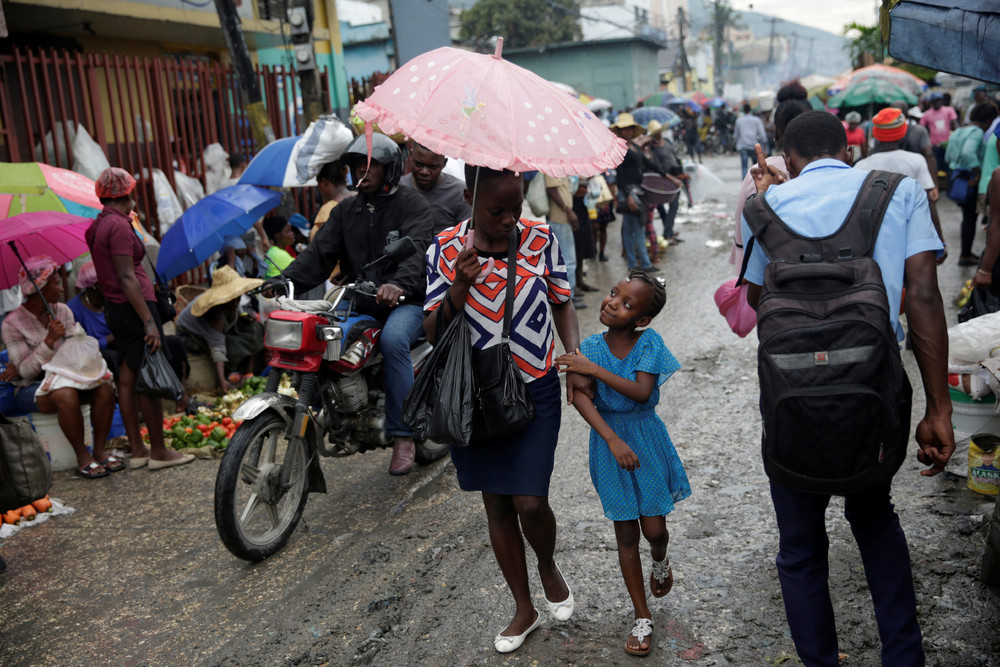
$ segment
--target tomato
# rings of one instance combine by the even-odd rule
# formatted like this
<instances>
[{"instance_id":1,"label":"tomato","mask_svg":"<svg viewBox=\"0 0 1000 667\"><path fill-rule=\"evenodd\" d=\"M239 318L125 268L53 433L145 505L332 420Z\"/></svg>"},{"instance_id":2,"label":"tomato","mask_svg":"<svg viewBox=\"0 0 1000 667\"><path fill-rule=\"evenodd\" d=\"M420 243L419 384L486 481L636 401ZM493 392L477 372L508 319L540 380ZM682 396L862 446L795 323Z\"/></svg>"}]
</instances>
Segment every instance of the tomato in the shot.
<instances>
[{"instance_id":1,"label":"tomato","mask_svg":"<svg viewBox=\"0 0 1000 667\"><path fill-rule=\"evenodd\" d=\"M185 427L185 433L190 434L194 431L193 430L191 427Z\"/></svg>"},{"instance_id":2,"label":"tomato","mask_svg":"<svg viewBox=\"0 0 1000 667\"><path fill-rule=\"evenodd\" d=\"M220 423L224 426L230 426L233 422L231 418L229 417L224 417Z\"/></svg>"}]
</instances>

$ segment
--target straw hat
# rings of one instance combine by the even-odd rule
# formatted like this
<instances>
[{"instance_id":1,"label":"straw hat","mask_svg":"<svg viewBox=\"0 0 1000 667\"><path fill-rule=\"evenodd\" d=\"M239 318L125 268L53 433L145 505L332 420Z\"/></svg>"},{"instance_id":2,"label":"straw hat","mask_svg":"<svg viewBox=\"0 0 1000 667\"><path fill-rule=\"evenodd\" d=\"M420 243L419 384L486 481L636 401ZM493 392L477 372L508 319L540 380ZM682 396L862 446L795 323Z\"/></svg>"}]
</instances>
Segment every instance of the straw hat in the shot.
<instances>
[{"instance_id":1,"label":"straw hat","mask_svg":"<svg viewBox=\"0 0 1000 667\"><path fill-rule=\"evenodd\" d=\"M632 114L627 112L623 112L618 114L616 122L610 126L613 129L625 129L629 127L637 127L640 131L640 133L645 133L645 129L640 124L636 122Z\"/></svg>"},{"instance_id":2,"label":"straw hat","mask_svg":"<svg viewBox=\"0 0 1000 667\"><path fill-rule=\"evenodd\" d=\"M265 281L261 279L240 277L238 273L231 267L227 265L219 268L214 272L211 287L198 297L191 306L191 312L195 317L200 317L213 307L226 303L241 296L247 292L261 285Z\"/></svg>"},{"instance_id":3,"label":"straw hat","mask_svg":"<svg viewBox=\"0 0 1000 667\"><path fill-rule=\"evenodd\" d=\"M666 128L660 122L654 119L651 119L648 124L647 130L648 134L652 135L657 133L661 133Z\"/></svg>"}]
</instances>

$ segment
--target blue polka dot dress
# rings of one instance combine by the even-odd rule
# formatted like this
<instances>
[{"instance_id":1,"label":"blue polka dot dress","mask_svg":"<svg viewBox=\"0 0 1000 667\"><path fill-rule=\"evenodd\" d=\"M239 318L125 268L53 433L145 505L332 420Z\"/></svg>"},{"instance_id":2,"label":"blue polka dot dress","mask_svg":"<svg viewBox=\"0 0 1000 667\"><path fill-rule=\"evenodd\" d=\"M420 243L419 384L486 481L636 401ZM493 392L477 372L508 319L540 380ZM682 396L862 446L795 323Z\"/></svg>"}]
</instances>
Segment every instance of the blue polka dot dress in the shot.
<instances>
[{"instance_id":1,"label":"blue polka dot dress","mask_svg":"<svg viewBox=\"0 0 1000 667\"><path fill-rule=\"evenodd\" d=\"M595 407L614 432L636 453L640 466L631 472L621 468L604 439L592 428L589 449L590 469L592 481L601 499L605 516L614 521L634 520L642 516L663 516L672 511L676 502L690 496L691 490L686 473L663 422L655 411L659 398L659 386L679 368L680 364L668 349L657 332L646 329L624 360L613 355L601 333L583 340L580 351L592 361L613 373L630 380L635 380L637 370L657 375L657 379L647 403L637 403L598 381L594 401Z\"/></svg>"}]
</instances>

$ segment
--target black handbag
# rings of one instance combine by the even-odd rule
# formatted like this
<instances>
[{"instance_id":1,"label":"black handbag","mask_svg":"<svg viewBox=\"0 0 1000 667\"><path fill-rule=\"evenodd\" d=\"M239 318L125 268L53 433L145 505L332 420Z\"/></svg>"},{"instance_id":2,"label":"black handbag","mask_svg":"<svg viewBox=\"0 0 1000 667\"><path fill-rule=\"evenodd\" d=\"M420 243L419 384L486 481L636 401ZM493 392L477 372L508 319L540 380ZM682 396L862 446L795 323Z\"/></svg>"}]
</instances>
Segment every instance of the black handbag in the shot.
<instances>
[{"instance_id":1,"label":"black handbag","mask_svg":"<svg viewBox=\"0 0 1000 667\"><path fill-rule=\"evenodd\" d=\"M965 305L961 307L957 314L957 319L960 324L980 316L1000 311L1000 298L995 295L987 289L979 288L974 288L968 301Z\"/></svg>"},{"instance_id":2,"label":"black handbag","mask_svg":"<svg viewBox=\"0 0 1000 667\"><path fill-rule=\"evenodd\" d=\"M501 343L482 350L472 349L472 364L475 376L475 392L472 440L488 440L500 438L521 430L535 419L535 411L533 400L514 360L509 344L514 298L518 234L516 229L510 234L507 264L507 280Z\"/></svg>"},{"instance_id":3,"label":"black handbag","mask_svg":"<svg viewBox=\"0 0 1000 667\"><path fill-rule=\"evenodd\" d=\"M51 466L44 447L34 431L25 419L17 419L11 420L0 414L0 512L18 508L44 497L48 492L52 483Z\"/></svg>"}]
</instances>

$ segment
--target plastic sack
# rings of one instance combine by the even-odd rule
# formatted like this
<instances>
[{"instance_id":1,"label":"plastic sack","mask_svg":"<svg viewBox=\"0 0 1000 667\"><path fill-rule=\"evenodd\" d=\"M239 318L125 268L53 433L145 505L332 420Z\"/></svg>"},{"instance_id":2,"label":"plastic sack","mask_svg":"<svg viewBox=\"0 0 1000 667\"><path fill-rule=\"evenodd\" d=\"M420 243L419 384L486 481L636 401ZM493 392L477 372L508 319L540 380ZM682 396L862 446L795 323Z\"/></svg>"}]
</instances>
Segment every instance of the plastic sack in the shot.
<instances>
[{"instance_id":1,"label":"plastic sack","mask_svg":"<svg viewBox=\"0 0 1000 667\"><path fill-rule=\"evenodd\" d=\"M103 383L111 381L112 376L100 351L98 341L85 333L78 323L71 336L63 340L62 344L49 361L40 367L47 372L35 395L42 396L62 388L71 388L83 391L90 390Z\"/></svg>"},{"instance_id":2,"label":"plastic sack","mask_svg":"<svg viewBox=\"0 0 1000 667\"><path fill-rule=\"evenodd\" d=\"M103 149L91 136L81 124L77 128L76 135L73 141L73 160L72 171L96 181L100 174L111 166Z\"/></svg>"},{"instance_id":3,"label":"plastic sack","mask_svg":"<svg viewBox=\"0 0 1000 667\"><path fill-rule=\"evenodd\" d=\"M147 346L144 354L144 358L136 384L136 392L142 394L165 399L178 400L184 395L185 390L181 382L173 371L161 349L152 354Z\"/></svg>"},{"instance_id":4,"label":"plastic sack","mask_svg":"<svg viewBox=\"0 0 1000 667\"><path fill-rule=\"evenodd\" d=\"M52 483L51 466L44 446L26 419L9 420L0 414L0 511L18 508L44 497L48 492Z\"/></svg>"},{"instance_id":5,"label":"plastic sack","mask_svg":"<svg viewBox=\"0 0 1000 667\"><path fill-rule=\"evenodd\" d=\"M220 144L216 142L206 147L203 153L203 159L205 167L205 194L211 194L220 189L225 181L230 178L232 171L228 161L229 155Z\"/></svg>"},{"instance_id":6,"label":"plastic sack","mask_svg":"<svg viewBox=\"0 0 1000 667\"><path fill-rule=\"evenodd\" d=\"M164 172L157 168L150 170L143 168L141 173L143 179L148 179L151 172L157 212L157 218L159 222L159 229L161 238L178 218L182 215L184 210L178 198Z\"/></svg>"},{"instance_id":7,"label":"plastic sack","mask_svg":"<svg viewBox=\"0 0 1000 667\"><path fill-rule=\"evenodd\" d=\"M984 315L948 328L949 350L949 366L976 365L979 361L995 356L1000 356L1000 312Z\"/></svg>"},{"instance_id":8,"label":"plastic sack","mask_svg":"<svg viewBox=\"0 0 1000 667\"><path fill-rule=\"evenodd\" d=\"M726 320L733 332L741 337L745 337L756 327L756 312L749 304L746 299L748 287L746 283L736 286L737 278L732 278L723 283L716 291L714 297L717 307Z\"/></svg>"},{"instance_id":9,"label":"plastic sack","mask_svg":"<svg viewBox=\"0 0 1000 667\"><path fill-rule=\"evenodd\" d=\"M178 197L182 206L186 210L205 197L205 192L204 188L199 180L183 173L175 170L174 175L174 180Z\"/></svg>"},{"instance_id":10,"label":"plastic sack","mask_svg":"<svg viewBox=\"0 0 1000 667\"><path fill-rule=\"evenodd\" d=\"M440 333L442 312L437 314L439 333L430 356L415 380L410 392L404 401L401 419L403 423L413 428L415 438L432 440L439 443L467 447L472 434L474 409L474 376L472 368L471 345L467 322L464 314L458 313L444 331Z\"/></svg>"},{"instance_id":11,"label":"plastic sack","mask_svg":"<svg viewBox=\"0 0 1000 667\"><path fill-rule=\"evenodd\" d=\"M310 124L300 140L296 142L293 148L285 175L284 184L289 187L315 185L315 177L323 166L338 159L354 139L353 133L337 117L330 115L321 115L318 119Z\"/></svg>"},{"instance_id":12,"label":"plastic sack","mask_svg":"<svg viewBox=\"0 0 1000 667\"><path fill-rule=\"evenodd\" d=\"M41 142L35 144L34 151L36 161L67 169L71 167L69 156L68 145L71 146L75 143L76 127L72 121L66 121L62 123L58 123L55 129L47 132ZM42 150L44 142L45 151Z\"/></svg>"},{"instance_id":13,"label":"plastic sack","mask_svg":"<svg viewBox=\"0 0 1000 667\"><path fill-rule=\"evenodd\" d=\"M545 176L539 171L530 182L527 190L526 197L527 202L533 214L543 219L549 214L549 200L546 186L545 185Z\"/></svg>"},{"instance_id":14,"label":"plastic sack","mask_svg":"<svg viewBox=\"0 0 1000 667\"><path fill-rule=\"evenodd\" d=\"M601 208L613 202L614 198L610 189L603 175L599 175L592 177L588 187L595 187L599 189L598 195L596 198L595 205L597 208Z\"/></svg>"}]
</instances>

